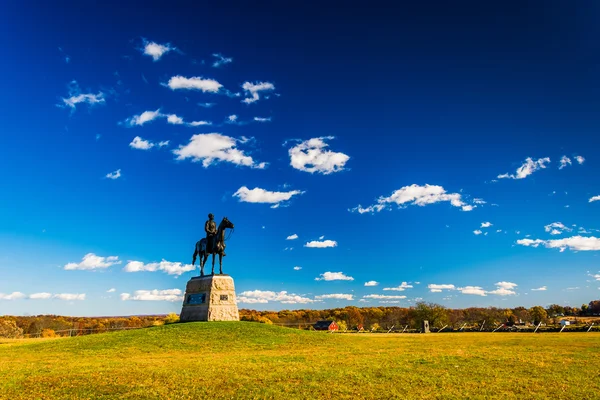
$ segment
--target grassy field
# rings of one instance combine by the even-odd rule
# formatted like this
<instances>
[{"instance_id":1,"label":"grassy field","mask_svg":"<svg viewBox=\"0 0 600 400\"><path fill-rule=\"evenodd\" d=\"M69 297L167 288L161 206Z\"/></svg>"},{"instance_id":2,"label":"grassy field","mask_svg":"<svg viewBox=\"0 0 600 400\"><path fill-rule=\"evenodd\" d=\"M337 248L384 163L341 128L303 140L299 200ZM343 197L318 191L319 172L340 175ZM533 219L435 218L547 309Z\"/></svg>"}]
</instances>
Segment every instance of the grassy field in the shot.
<instances>
[{"instance_id":1,"label":"grassy field","mask_svg":"<svg viewBox=\"0 0 600 400\"><path fill-rule=\"evenodd\" d=\"M101 398L202 399L207 398L319 398L402 399L455 398L600 398L600 333L541 334L483 333L441 334L330 334L297 330L252 323L190 323L72 338L0 342L0 399Z\"/></svg>"}]
</instances>

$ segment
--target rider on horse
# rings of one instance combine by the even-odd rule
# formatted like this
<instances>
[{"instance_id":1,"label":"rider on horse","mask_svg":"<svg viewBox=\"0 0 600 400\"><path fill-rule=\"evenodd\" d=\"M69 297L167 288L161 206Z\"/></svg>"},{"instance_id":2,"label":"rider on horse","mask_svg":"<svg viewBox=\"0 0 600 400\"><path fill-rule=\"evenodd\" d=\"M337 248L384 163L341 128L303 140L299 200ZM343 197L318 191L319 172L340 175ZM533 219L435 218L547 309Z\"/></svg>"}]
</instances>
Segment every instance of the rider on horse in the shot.
<instances>
[{"instance_id":1,"label":"rider on horse","mask_svg":"<svg viewBox=\"0 0 600 400\"><path fill-rule=\"evenodd\" d=\"M205 221L205 228L207 244L206 246L208 252L212 252L214 247L216 244L215 240L217 232L217 228L216 224L214 220L214 216L211 212L208 215L209 220Z\"/></svg>"}]
</instances>

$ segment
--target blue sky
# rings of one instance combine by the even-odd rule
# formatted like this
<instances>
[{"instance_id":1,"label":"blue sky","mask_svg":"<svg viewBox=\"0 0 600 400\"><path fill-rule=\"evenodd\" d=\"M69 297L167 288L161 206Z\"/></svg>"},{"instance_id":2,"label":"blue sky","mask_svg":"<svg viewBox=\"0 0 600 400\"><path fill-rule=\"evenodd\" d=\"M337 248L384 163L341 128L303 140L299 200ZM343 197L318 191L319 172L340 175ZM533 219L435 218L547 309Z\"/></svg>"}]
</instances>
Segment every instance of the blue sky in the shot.
<instances>
[{"instance_id":1,"label":"blue sky","mask_svg":"<svg viewBox=\"0 0 600 400\"><path fill-rule=\"evenodd\" d=\"M234 277L240 307L267 309L394 305L409 306L420 299L454 307L564 304L578 306L600 296L600 219L599 102L600 51L597 3L585 2L573 7L564 2L488 5L472 2L421 6L384 3L355 8L333 2L329 6L234 3L111 8L64 2L51 6L41 2L35 8L8 3L0 14L3 82L0 159L0 314L116 315L179 312L186 281L200 272L189 265L195 242L202 237L207 213L228 217L235 225L223 269Z\"/></svg>"}]
</instances>

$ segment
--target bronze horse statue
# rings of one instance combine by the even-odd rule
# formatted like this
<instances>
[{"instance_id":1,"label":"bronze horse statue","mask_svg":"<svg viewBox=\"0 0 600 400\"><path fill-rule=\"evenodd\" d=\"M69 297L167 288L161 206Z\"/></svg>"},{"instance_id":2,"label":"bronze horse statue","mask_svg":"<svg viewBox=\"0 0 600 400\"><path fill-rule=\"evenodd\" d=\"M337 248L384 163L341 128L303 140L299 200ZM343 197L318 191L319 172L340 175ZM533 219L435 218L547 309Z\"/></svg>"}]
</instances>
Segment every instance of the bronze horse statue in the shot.
<instances>
[{"instance_id":1,"label":"bronze horse statue","mask_svg":"<svg viewBox=\"0 0 600 400\"><path fill-rule=\"evenodd\" d=\"M204 276L204 266L208 258L208 254L212 254L212 273L214 276L215 259L215 255L219 254L219 262L220 274L223 274L222 267L222 259L225 254L225 229L234 229L234 224L225 216L218 227L215 237L214 243L208 244L206 238L201 239L196 243L193 258L192 265L195 265L196 258L199 254L199 259L201 272L200 276Z\"/></svg>"}]
</instances>

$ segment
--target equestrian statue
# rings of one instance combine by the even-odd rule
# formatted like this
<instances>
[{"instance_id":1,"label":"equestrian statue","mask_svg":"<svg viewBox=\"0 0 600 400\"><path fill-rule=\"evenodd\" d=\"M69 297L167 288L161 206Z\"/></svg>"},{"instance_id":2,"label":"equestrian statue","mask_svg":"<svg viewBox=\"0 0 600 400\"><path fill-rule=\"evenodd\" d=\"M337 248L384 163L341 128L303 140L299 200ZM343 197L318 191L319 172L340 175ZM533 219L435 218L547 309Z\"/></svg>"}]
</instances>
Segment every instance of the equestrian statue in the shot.
<instances>
[{"instance_id":1,"label":"equestrian statue","mask_svg":"<svg viewBox=\"0 0 600 400\"><path fill-rule=\"evenodd\" d=\"M210 213L205 224L206 237L196 243L194 252L192 265L194 265L197 257L199 254L199 259L201 272L200 276L204 276L204 266L208 258L208 254L212 254L212 273L214 276L215 259L215 255L219 254L219 264L220 274L223 274L222 265L222 258L226 256L225 251L226 244L225 231L227 229L231 229L230 236L233 231L235 225L226 218L225 216L217 228L214 218L214 214Z\"/></svg>"}]
</instances>

